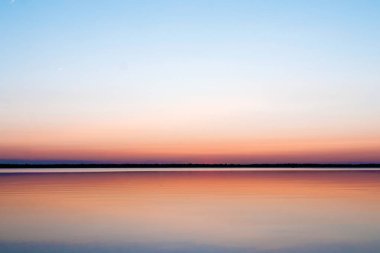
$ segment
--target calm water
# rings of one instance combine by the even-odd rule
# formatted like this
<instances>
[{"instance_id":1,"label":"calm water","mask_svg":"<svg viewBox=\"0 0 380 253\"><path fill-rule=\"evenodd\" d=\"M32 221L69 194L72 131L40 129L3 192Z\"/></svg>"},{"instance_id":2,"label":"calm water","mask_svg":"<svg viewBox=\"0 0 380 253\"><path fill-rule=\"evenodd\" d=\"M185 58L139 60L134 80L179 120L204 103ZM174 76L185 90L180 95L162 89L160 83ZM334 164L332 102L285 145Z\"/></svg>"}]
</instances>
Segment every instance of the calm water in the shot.
<instances>
[{"instance_id":1,"label":"calm water","mask_svg":"<svg viewBox=\"0 0 380 253\"><path fill-rule=\"evenodd\" d=\"M210 252L311 253L353 253L380 252L380 171L314 171L310 172L300 171L265 172L259 171L209 172L127 172L93 173L16 173L0 174L0 252L131 252L135 253L156 252Z\"/></svg>"}]
</instances>

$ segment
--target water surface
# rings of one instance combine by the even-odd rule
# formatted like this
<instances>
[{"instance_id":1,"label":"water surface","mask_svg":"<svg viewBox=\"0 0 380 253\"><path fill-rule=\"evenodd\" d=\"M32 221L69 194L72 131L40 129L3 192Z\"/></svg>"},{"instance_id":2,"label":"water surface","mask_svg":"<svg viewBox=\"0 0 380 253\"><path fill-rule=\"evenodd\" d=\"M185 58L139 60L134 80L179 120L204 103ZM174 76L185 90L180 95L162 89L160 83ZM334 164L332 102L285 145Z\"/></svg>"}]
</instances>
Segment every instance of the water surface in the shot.
<instances>
[{"instance_id":1,"label":"water surface","mask_svg":"<svg viewBox=\"0 0 380 253\"><path fill-rule=\"evenodd\" d=\"M14 173L0 174L0 252L147 252L248 252L271 253L280 252L291 253L316 252L353 253L380 252L380 171L186 171L182 172L154 171L130 172L79 173Z\"/></svg>"}]
</instances>

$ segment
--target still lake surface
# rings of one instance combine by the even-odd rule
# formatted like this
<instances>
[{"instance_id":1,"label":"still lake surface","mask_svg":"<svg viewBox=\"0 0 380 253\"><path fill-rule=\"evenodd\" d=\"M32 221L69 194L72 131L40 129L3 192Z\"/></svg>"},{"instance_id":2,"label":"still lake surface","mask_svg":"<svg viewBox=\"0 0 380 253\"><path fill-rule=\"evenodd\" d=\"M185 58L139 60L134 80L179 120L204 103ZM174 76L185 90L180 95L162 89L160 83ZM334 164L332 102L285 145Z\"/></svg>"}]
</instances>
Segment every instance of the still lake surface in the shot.
<instances>
[{"instance_id":1,"label":"still lake surface","mask_svg":"<svg viewBox=\"0 0 380 253\"><path fill-rule=\"evenodd\" d=\"M131 252L135 253L170 252L202 253L206 252L310 253L354 253L380 252L380 171L317 171L298 170L294 171L148 171L80 172L82 173L44 169L45 172L24 173L19 170L0 174L0 252L59 252Z\"/></svg>"}]
</instances>

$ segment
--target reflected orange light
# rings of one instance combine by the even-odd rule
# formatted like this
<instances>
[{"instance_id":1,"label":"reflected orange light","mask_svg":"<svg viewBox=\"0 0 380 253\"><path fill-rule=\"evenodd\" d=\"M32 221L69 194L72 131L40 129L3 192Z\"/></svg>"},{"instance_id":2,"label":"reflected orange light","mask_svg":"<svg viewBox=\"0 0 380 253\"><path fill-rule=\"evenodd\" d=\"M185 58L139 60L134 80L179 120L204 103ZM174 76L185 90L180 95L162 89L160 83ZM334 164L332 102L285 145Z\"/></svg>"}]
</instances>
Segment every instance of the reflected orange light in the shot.
<instances>
[{"instance_id":1,"label":"reflected orange light","mask_svg":"<svg viewBox=\"0 0 380 253\"><path fill-rule=\"evenodd\" d=\"M198 243L230 245L249 245L264 248L282 247L317 241L322 243L349 240L367 240L377 237L379 228L376 224L380 223L380 174L375 172L142 172L108 173L9 175L0 177L0 215L7 218L1 221L0 231L6 229L8 233L0 233L7 240L25 240L38 241L44 239L52 241L79 242L104 241L129 243L138 242L158 242L176 240L187 240ZM290 230L286 235L280 231L285 228ZM363 229L350 230L350 225ZM32 230L39 227L38 232Z\"/></svg>"}]
</instances>

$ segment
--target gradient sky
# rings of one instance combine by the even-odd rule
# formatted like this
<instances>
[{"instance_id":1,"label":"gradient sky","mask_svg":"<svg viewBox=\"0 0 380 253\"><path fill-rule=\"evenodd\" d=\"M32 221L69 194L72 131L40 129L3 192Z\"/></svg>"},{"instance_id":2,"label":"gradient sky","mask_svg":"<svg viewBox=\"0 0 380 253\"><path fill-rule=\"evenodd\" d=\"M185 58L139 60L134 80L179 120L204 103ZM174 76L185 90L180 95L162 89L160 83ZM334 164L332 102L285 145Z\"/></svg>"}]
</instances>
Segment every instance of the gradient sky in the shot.
<instances>
[{"instance_id":1,"label":"gradient sky","mask_svg":"<svg viewBox=\"0 0 380 253\"><path fill-rule=\"evenodd\" d=\"M380 1L360 0L270 1L239 0L137 1L89 1L0 0L0 161L29 160L74 160L131 162L380 162Z\"/></svg>"}]
</instances>

